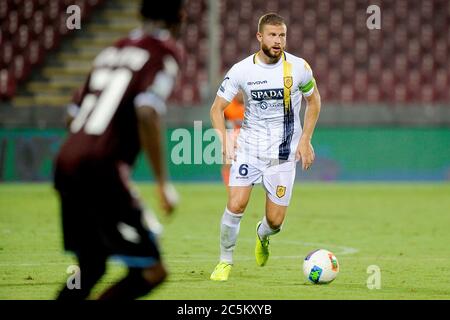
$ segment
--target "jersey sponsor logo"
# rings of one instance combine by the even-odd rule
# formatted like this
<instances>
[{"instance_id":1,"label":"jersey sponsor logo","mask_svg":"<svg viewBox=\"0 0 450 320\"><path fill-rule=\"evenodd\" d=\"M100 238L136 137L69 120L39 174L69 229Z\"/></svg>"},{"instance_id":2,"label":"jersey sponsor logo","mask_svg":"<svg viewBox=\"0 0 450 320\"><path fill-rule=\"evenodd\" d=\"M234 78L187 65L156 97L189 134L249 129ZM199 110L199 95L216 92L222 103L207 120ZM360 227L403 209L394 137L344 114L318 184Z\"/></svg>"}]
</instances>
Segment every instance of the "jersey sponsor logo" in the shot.
<instances>
[{"instance_id":1,"label":"jersey sponsor logo","mask_svg":"<svg viewBox=\"0 0 450 320\"><path fill-rule=\"evenodd\" d=\"M268 108L269 104L268 102L264 101L262 101L259 105L262 110L264 110Z\"/></svg>"},{"instance_id":2,"label":"jersey sponsor logo","mask_svg":"<svg viewBox=\"0 0 450 320\"><path fill-rule=\"evenodd\" d=\"M225 90L226 84L229 79L229 77L225 77L224 80L223 80L221 85L220 85L219 89L221 92L225 92Z\"/></svg>"},{"instance_id":3,"label":"jersey sponsor logo","mask_svg":"<svg viewBox=\"0 0 450 320\"><path fill-rule=\"evenodd\" d=\"M281 102L274 103L270 103L266 101L263 101L257 104L262 110L266 110L268 108L279 108L284 107L283 103Z\"/></svg>"},{"instance_id":4,"label":"jersey sponsor logo","mask_svg":"<svg viewBox=\"0 0 450 320\"><path fill-rule=\"evenodd\" d=\"M255 82L251 81L247 82L247 84L248 86L255 85L267 84L267 80L262 80L264 81L253 81Z\"/></svg>"},{"instance_id":5,"label":"jersey sponsor logo","mask_svg":"<svg viewBox=\"0 0 450 320\"><path fill-rule=\"evenodd\" d=\"M286 187L284 186L278 185L276 190L276 194L278 198L282 198L285 194L286 190Z\"/></svg>"},{"instance_id":6,"label":"jersey sponsor logo","mask_svg":"<svg viewBox=\"0 0 450 320\"><path fill-rule=\"evenodd\" d=\"M255 90L251 90L251 95L253 100L257 101L270 100L283 100L284 96L283 94L284 90L283 88L278 88L276 89L271 89Z\"/></svg>"}]
</instances>

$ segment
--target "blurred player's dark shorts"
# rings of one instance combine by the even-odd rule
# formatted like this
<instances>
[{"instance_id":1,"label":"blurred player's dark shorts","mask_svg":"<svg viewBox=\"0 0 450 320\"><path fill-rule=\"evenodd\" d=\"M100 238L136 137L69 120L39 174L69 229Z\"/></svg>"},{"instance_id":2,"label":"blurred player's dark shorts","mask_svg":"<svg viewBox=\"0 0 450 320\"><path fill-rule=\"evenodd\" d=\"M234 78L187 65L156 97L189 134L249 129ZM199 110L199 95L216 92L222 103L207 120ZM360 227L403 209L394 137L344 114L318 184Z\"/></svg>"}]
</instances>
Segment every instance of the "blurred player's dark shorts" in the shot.
<instances>
[{"instance_id":1,"label":"blurred player's dark shorts","mask_svg":"<svg viewBox=\"0 0 450 320\"><path fill-rule=\"evenodd\" d=\"M149 229L143 216L143 211L137 199L133 197L127 186L127 183L115 168L103 169L82 171L68 173L55 169L55 186L60 196L65 250L78 254L95 254L109 256L120 259L130 267L149 267L160 260L160 255L155 235Z\"/></svg>"}]
</instances>

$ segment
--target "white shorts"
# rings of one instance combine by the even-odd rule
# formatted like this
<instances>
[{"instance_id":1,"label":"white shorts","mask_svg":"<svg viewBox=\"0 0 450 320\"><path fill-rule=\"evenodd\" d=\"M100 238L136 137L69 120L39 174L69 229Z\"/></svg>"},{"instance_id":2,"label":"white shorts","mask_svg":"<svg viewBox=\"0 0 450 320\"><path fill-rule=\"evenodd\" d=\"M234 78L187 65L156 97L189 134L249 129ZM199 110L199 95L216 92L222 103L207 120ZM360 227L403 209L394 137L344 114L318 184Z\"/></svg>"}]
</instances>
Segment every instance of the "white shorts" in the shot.
<instances>
[{"instance_id":1,"label":"white shorts","mask_svg":"<svg viewBox=\"0 0 450 320\"><path fill-rule=\"evenodd\" d=\"M251 186L258 183L262 183L271 201L279 205L288 206L291 198L293 186L295 179L296 165L296 161L286 161L279 163L278 161L268 160L263 160L240 153L238 152L236 160L232 162L230 171L229 186Z\"/></svg>"}]
</instances>

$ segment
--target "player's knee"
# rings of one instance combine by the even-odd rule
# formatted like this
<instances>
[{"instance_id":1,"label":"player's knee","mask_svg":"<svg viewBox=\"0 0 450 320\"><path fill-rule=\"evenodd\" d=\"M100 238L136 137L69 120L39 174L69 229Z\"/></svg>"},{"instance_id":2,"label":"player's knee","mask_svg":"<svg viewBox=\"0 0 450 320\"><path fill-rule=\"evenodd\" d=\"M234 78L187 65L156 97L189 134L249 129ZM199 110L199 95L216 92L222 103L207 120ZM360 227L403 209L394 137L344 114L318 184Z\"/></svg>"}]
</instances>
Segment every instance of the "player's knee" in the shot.
<instances>
[{"instance_id":1,"label":"player's knee","mask_svg":"<svg viewBox=\"0 0 450 320\"><path fill-rule=\"evenodd\" d=\"M227 209L231 212L235 214L241 214L245 211L246 205L246 203L243 203L240 201L232 199L230 199L227 204Z\"/></svg>"},{"instance_id":2,"label":"player's knee","mask_svg":"<svg viewBox=\"0 0 450 320\"><path fill-rule=\"evenodd\" d=\"M57 298L59 300L82 300L88 298L92 289L96 284L98 280L102 277L106 270L105 262L103 260L99 261L94 260L81 260L80 267L81 272L82 276L80 278L80 287L76 288L69 288L66 284L60 292Z\"/></svg>"},{"instance_id":3,"label":"player's knee","mask_svg":"<svg viewBox=\"0 0 450 320\"><path fill-rule=\"evenodd\" d=\"M281 230L282 228L283 222L283 218L278 217L275 217L267 219L267 222L271 229L276 230Z\"/></svg>"},{"instance_id":4,"label":"player's knee","mask_svg":"<svg viewBox=\"0 0 450 320\"><path fill-rule=\"evenodd\" d=\"M166 268L162 265L162 268L158 270L157 278L158 282L157 284L159 284L163 282L167 279L168 275L168 272Z\"/></svg>"},{"instance_id":5,"label":"player's knee","mask_svg":"<svg viewBox=\"0 0 450 320\"><path fill-rule=\"evenodd\" d=\"M159 263L151 267L142 269L136 268L131 268L128 276L133 284L134 296L138 297L143 296L149 293L152 289L156 287L164 281L167 277L168 273L165 267L160 263Z\"/></svg>"},{"instance_id":6,"label":"player's knee","mask_svg":"<svg viewBox=\"0 0 450 320\"><path fill-rule=\"evenodd\" d=\"M162 263L159 263L151 267L144 269L142 273L144 280L153 286L159 285L161 283L167 278L168 274L168 272L166 268Z\"/></svg>"}]
</instances>

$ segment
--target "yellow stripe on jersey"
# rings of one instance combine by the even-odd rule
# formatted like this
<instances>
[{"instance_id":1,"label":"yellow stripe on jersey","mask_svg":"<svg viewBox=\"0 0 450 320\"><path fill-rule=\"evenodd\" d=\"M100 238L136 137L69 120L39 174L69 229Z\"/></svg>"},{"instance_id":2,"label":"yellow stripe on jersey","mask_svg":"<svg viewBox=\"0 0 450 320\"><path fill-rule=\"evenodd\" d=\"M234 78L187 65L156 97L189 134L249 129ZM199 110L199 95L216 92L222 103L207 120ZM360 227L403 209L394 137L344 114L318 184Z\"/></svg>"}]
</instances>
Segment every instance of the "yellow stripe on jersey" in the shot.
<instances>
[{"instance_id":1,"label":"yellow stripe on jersey","mask_svg":"<svg viewBox=\"0 0 450 320\"><path fill-rule=\"evenodd\" d=\"M292 65L290 62L286 61L286 56L284 52L283 53L283 79L284 89L283 93L284 99L284 103L285 111L289 111L291 107L291 88L293 84L292 69Z\"/></svg>"}]
</instances>

